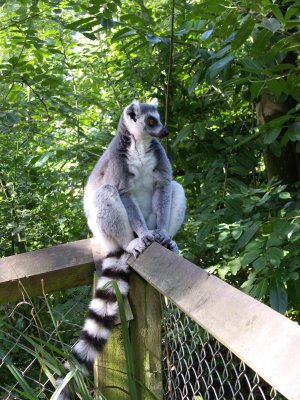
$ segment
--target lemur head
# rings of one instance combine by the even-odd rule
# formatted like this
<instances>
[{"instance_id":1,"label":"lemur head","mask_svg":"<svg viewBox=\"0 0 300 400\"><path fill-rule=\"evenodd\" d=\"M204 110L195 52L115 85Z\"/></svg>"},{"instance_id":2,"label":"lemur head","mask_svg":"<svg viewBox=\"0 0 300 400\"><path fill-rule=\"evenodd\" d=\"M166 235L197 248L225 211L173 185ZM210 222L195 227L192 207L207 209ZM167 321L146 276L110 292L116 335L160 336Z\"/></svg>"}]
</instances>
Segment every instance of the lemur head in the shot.
<instances>
[{"instance_id":1,"label":"lemur head","mask_svg":"<svg viewBox=\"0 0 300 400\"><path fill-rule=\"evenodd\" d=\"M129 132L136 137L147 137L148 135L152 137L162 138L168 136L168 131L166 127L162 125L160 120L160 116L157 109L158 103L157 99L152 99L150 103L140 103L135 99L130 105L125 108L124 113L124 118L125 124Z\"/></svg>"}]
</instances>

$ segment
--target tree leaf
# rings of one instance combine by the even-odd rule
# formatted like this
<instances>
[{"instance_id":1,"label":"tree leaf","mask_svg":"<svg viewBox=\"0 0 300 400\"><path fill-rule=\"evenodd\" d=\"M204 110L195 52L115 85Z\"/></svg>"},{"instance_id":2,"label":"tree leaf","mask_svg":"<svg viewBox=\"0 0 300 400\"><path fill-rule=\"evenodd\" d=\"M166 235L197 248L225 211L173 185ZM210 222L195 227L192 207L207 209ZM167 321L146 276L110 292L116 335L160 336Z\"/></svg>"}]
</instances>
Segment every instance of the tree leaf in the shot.
<instances>
[{"instance_id":1,"label":"tree leaf","mask_svg":"<svg viewBox=\"0 0 300 400\"><path fill-rule=\"evenodd\" d=\"M233 61L234 57L231 55L227 55L227 56L214 63L208 68L206 72L205 77L208 83L210 83L225 67Z\"/></svg>"},{"instance_id":2,"label":"tree leaf","mask_svg":"<svg viewBox=\"0 0 300 400\"><path fill-rule=\"evenodd\" d=\"M292 198L290 193L288 192L283 192L279 193L279 198L284 200L288 200Z\"/></svg>"},{"instance_id":3,"label":"tree leaf","mask_svg":"<svg viewBox=\"0 0 300 400\"><path fill-rule=\"evenodd\" d=\"M266 278L262 278L257 284L253 285L253 289L252 289L250 294L254 296L259 299L261 299L266 295L269 284L268 280Z\"/></svg>"},{"instance_id":4,"label":"tree leaf","mask_svg":"<svg viewBox=\"0 0 300 400\"><path fill-rule=\"evenodd\" d=\"M81 34L88 38L88 39L92 40L96 40L97 38L93 33L89 32L81 31Z\"/></svg>"},{"instance_id":5,"label":"tree leaf","mask_svg":"<svg viewBox=\"0 0 300 400\"><path fill-rule=\"evenodd\" d=\"M115 21L111 18L101 18L100 20L100 24L102 25L104 29L108 30L114 27L115 25Z\"/></svg>"},{"instance_id":6,"label":"tree leaf","mask_svg":"<svg viewBox=\"0 0 300 400\"><path fill-rule=\"evenodd\" d=\"M288 128L286 133L290 140L294 142L295 141L300 141L300 122L296 122L291 125L290 124L289 128Z\"/></svg>"},{"instance_id":7,"label":"tree leaf","mask_svg":"<svg viewBox=\"0 0 300 400\"><path fill-rule=\"evenodd\" d=\"M268 80L267 85L271 92L276 96L280 96L281 93L287 90L287 85L285 80L280 79L271 79L273 80Z\"/></svg>"},{"instance_id":8,"label":"tree leaf","mask_svg":"<svg viewBox=\"0 0 300 400\"><path fill-rule=\"evenodd\" d=\"M188 125L187 125L180 130L175 141L173 142L172 147L175 147L178 143L183 141L192 131L193 133L194 128L194 124L190 124Z\"/></svg>"},{"instance_id":9,"label":"tree leaf","mask_svg":"<svg viewBox=\"0 0 300 400\"><path fill-rule=\"evenodd\" d=\"M233 229L232 228L231 234L234 239L237 240L239 239L243 232L243 228L240 226L237 227Z\"/></svg>"},{"instance_id":10,"label":"tree leaf","mask_svg":"<svg viewBox=\"0 0 300 400\"><path fill-rule=\"evenodd\" d=\"M298 11L298 7L296 6L296 2L295 4L291 4L288 8L286 12L284 18L286 23L293 15L295 15Z\"/></svg>"},{"instance_id":11,"label":"tree leaf","mask_svg":"<svg viewBox=\"0 0 300 400\"><path fill-rule=\"evenodd\" d=\"M253 263L253 267L257 273L258 272L259 272L264 269L267 264L267 261L265 257L264 256L257 258Z\"/></svg>"},{"instance_id":12,"label":"tree leaf","mask_svg":"<svg viewBox=\"0 0 300 400\"><path fill-rule=\"evenodd\" d=\"M273 154L278 158L280 157L282 152L282 148L278 141L275 140L274 142L270 144L270 148Z\"/></svg>"},{"instance_id":13,"label":"tree leaf","mask_svg":"<svg viewBox=\"0 0 300 400\"><path fill-rule=\"evenodd\" d=\"M231 47L231 45L227 45L217 52L210 56L210 59L214 59L217 58L217 59L222 57L227 53L230 51Z\"/></svg>"},{"instance_id":14,"label":"tree leaf","mask_svg":"<svg viewBox=\"0 0 300 400\"><path fill-rule=\"evenodd\" d=\"M276 281L271 284L270 291L270 304L273 309L283 314L287 310L288 300L286 289L276 280Z\"/></svg>"},{"instance_id":15,"label":"tree leaf","mask_svg":"<svg viewBox=\"0 0 300 400\"><path fill-rule=\"evenodd\" d=\"M274 142L276 140L280 133L282 129L281 127L275 127L266 132L266 134L264 136L264 143L266 144L270 144Z\"/></svg>"},{"instance_id":16,"label":"tree leaf","mask_svg":"<svg viewBox=\"0 0 300 400\"><path fill-rule=\"evenodd\" d=\"M194 91L198 83L199 78L202 71L202 68L197 71L196 72L193 76L188 87L188 91L189 95Z\"/></svg>"},{"instance_id":17,"label":"tree leaf","mask_svg":"<svg viewBox=\"0 0 300 400\"><path fill-rule=\"evenodd\" d=\"M263 83L265 82L253 82L252 84L251 82L250 88L251 96L251 100L253 100L259 97L261 94L265 84Z\"/></svg>"},{"instance_id":18,"label":"tree leaf","mask_svg":"<svg viewBox=\"0 0 300 400\"><path fill-rule=\"evenodd\" d=\"M241 262L241 266L244 267L248 265L258 258L259 256L258 252L256 251L253 251L245 253L243 257Z\"/></svg>"},{"instance_id":19,"label":"tree leaf","mask_svg":"<svg viewBox=\"0 0 300 400\"><path fill-rule=\"evenodd\" d=\"M237 243L235 247L235 251L236 251L245 246L253 237L259 229L261 225L261 221L256 221L248 228L240 238Z\"/></svg>"},{"instance_id":20,"label":"tree leaf","mask_svg":"<svg viewBox=\"0 0 300 400\"><path fill-rule=\"evenodd\" d=\"M235 275L236 275L238 271L239 271L241 267L241 263L239 258L236 258L236 259L229 261L228 266L230 269L232 274Z\"/></svg>"},{"instance_id":21,"label":"tree leaf","mask_svg":"<svg viewBox=\"0 0 300 400\"><path fill-rule=\"evenodd\" d=\"M136 34L136 30L134 29L128 28L126 27L121 29L114 34L111 39L111 43L114 43L123 39L128 36L131 36Z\"/></svg>"},{"instance_id":22,"label":"tree leaf","mask_svg":"<svg viewBox=\"0 0 300 400\"><path fill-rule=\"evenodd\" d=\"M284 23L285 22L284 17L278 5L276 4L271 4L270 7L275 17L282 23Z\"/></svg>"},{"instance_id":23,"label":"tree leaf","mask_svg":"<svg viewBox=\"0 0 300 400\"><path fill-rule=\"evenodd\" d=\"M48 160L52 155L52 152L46 152L44 153L43 153L41 157L37 160L33 166L39 168L40 168L45 165Z\"/></svg>"},{"instance_id":24,"label":"tree leaf","mask_svg":"<svg viewBox=\"0 0 300 400\"><path fill-rule=\"evenodd\" d=\"M245 43L247 39L251 34L253 30L255 23L255 21L251 19L247 19L240 27L238 31L236 33L234 38L231 43L231 48L234 50L238 49L239 47Z\"/></svg>"},{"instance_id":25,"label":"tree leaf","mask_svg":"<svg viewBox=\"0 0 300 400\"><path fill-rule=\"evenodd\" d=\"M265 28L269 30L273 33L277 32L281 27L281 25L279 21L275 18L265 18L262 22L262 24Z\"/></svg>"},{"instance_id":26,"label":"tree leaf","mask_svg":"<svg viewBox=\"0 0 300 400\"><path fill-rule=\"evenodd\" d=\"M83 18L66 25L65 28L68 29L72 30L76 30L84 25L88 24L86 23L90 23L93 21L95 24L96 26L97 22L94 16L89 17Z\"/></svg>"},{"instance_id":27,"label":"tree leaf","mask_svg":"<svg viewBox=\"0 0 300 400\"><path fill-rule=\"evenodd\" d=\"M151 43L155 44L161 42L161 38L153 34L149 34L145 35L146 40Z\"/></svg>"},{"instance_id":28,"label":"tree leaf","mask_svg":"<svg viewBox=\"0 0 300 400\"><path fill-rule=\"evenodd\" d=\"M198 231L197 236L197 241L201 242L201 241L205 239L211 231L213 227L213 224L209 223L208 223L201 227L202 228Z\"/></svg>"},{"instance_id":29,"label":"tree leaf","mask_svg":"<svg viewBox=\"0 0 300 400\"><path fill-rule=\"evenodd\" d=\"M213 29L210 29L206 31L202 34L201 39L204 41L208 39L211 35L213 33Z\"/></svg>"},{"instance_id":30,"label":"tree leaf","mask_svg":"<svg viewBox=\"0 0 300 400\"><path fill-rule=\"evenodd\" d=\"M253 43L250 51L252 55L259 55L266 47L269 43L272 36L272 32L266 29L262 29L257 33L255 34Z\"/></svg>"},{"instance_id":31,"label":"tree leaf","mask_svg":"<svg viewBox=\"0 0 300 400\"><path fill-rule=\"evenodd\" d=\"M205 138L206 134L206 123L202 122L196 122L194 125L195 134L197 135L200 140L203 140Z\"/></svg>"}]
</instances>

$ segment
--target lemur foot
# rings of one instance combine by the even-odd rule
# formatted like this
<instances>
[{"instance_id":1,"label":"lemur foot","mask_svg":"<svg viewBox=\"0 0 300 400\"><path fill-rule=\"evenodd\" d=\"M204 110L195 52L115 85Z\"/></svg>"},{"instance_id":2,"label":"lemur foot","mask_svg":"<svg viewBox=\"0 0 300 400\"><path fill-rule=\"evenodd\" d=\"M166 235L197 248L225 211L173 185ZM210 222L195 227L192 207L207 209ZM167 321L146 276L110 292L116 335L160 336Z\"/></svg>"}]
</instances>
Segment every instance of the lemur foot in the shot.
<instances>
[{"instance_id":1,"label":"lemur foot","mask_svg":"<svg viewBox=\"0 0 300 400\"><path fill-rule=\"evenodd\" d=\"M158 230L154 230L150 232L155 236L155 241L163 246L167 248L173 252L178 254L179 252L178 246L177 246L176 242L171 239L165 231Z\"/></svg>"},{"instance_id":2,"label":"lemur foot","mask_svg":"<svg viewBox=\"0 0 300 400\"><path fill-rule=\"evenodd\" d=\"M177 245L176 242L170 239L167 239L167 241L164 237L161 241L158 238L157 242L165 247L171 251L177 254L179 253L179 250Z\"/></svg>"},{"instance_id":3,"label":"lemur foot","mask_svg":"<svg viewBox=\"0 0 300 400\"><path fill-rule=\"evenodd\" d=\"M165 247L166 247L171 251L177 254L179 253L179 249L175 241L174 241L170 239L168 243Z\"/></svg>"}]
</instances>

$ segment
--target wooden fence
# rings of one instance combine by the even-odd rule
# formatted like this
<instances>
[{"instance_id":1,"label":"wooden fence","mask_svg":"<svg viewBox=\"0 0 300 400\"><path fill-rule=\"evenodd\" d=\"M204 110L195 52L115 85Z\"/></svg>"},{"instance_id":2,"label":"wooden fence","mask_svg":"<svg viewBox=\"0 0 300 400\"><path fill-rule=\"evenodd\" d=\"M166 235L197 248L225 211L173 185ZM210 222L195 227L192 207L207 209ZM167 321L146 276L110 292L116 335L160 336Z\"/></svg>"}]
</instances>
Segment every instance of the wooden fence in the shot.
<instances>
[{"instance_id":1,"label":"wooden fence","mask_svg":"<svg viewBox=\"0 0 300 400\"><path fill-rule=\"evenodd\" d=\"M161 380L160 354L161 350L160 325L161 318L160 293L170 299L174 304L236 355L272 386L289 400L300 400L300 329L299 325L191 263L154 242L137 260L130 259L129 263L134 271L131 278L130 302L134 317L131 330L136 371L136 379L139 384L139 399L147 399L147 394L143 392L147 386L159 399L162 393ZM90 283L93 281L94 270L98 257L95 244L92 240L88 239L0 259L0 303L21 299L25 291L30 296L40 295L43 290L48 293L53 291ZM110 371L110 363L114 362L122 369L123 358L120 342L120 332L116 330L102 358L101 365L106 366L105 371ZM117 385L126 386L126 380L122 374L118 376L97 369L96 375L102 386L109 387L108 394L113 395L113 387Z\"/></svg>"}]
</instances>

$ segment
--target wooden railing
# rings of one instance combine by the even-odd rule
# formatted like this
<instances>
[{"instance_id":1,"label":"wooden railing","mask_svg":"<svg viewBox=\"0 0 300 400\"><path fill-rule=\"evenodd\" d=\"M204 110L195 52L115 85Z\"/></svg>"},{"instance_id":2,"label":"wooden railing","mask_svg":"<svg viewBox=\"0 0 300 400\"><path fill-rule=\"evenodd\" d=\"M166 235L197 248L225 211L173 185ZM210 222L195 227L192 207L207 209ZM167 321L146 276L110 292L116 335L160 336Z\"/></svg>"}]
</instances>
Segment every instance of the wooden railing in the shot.
<instances>
[{"instance_id":1,"label":"wooden railing","mask_svg":"<svg viewBox=\"0 0 300 400\"><path fill-rule=\"evenodd\" d=\"M139 314L134 323L132 339L135 343L133 347L136 361L139 365L137 369L137 381L160 397L160 385L161 373L159 365L160 339L160 306L159 293L167 297L191 318L236 355L272 386L289 400L300 400L300 329L299 325L205 271L188 261L153 242L136 260L130 259L129 263L137 274L133 274L131 285L131 305L134 315ZM92 240L88 239L0 259L0 303L22 298L25 292L31 296L66 288L91 283L97 256ZM108 386L106 380L117 379L119 384L121 379L104 376L98 378L103 384ZM113 346L121 341L117 338L112 340ZM113 347L114 355L118 356L117 348ZM140 394L139 398L147 399L146 395ZM102 356L105 365L107 354ZM146 368L145 357L148 361Z\"/></svg>"}]
</instances>

